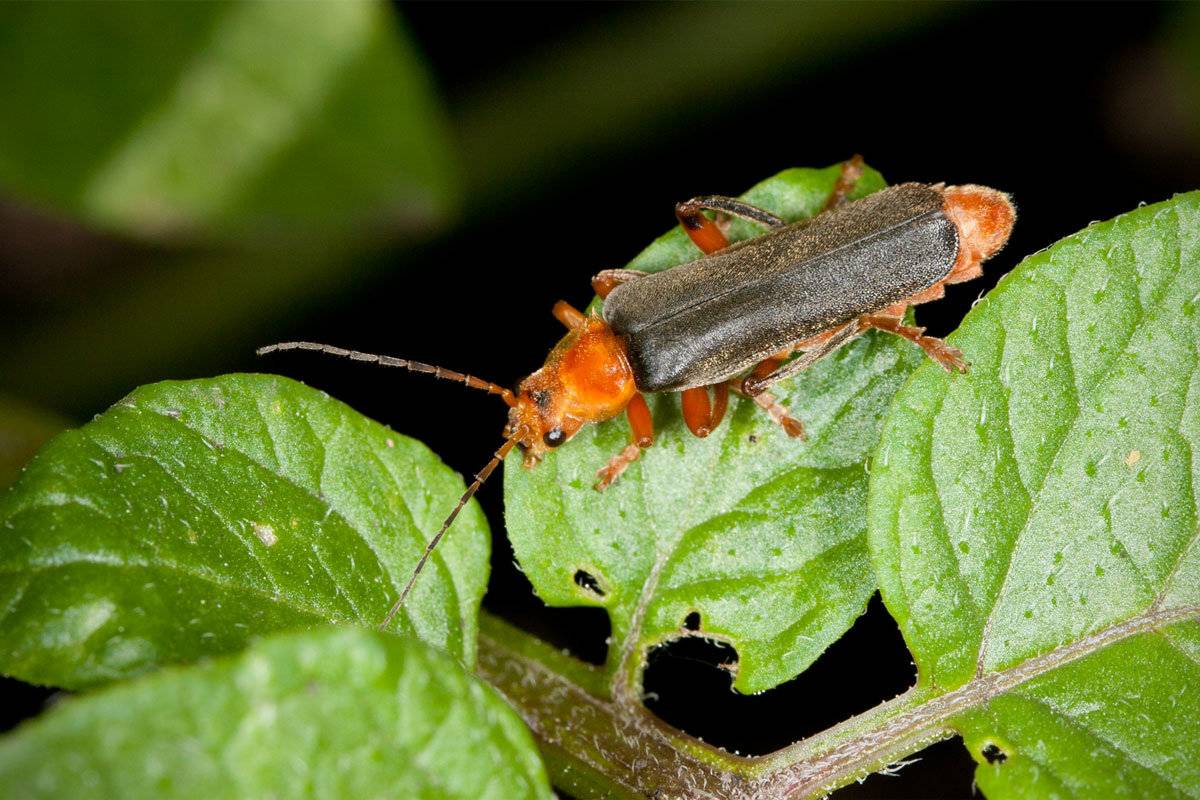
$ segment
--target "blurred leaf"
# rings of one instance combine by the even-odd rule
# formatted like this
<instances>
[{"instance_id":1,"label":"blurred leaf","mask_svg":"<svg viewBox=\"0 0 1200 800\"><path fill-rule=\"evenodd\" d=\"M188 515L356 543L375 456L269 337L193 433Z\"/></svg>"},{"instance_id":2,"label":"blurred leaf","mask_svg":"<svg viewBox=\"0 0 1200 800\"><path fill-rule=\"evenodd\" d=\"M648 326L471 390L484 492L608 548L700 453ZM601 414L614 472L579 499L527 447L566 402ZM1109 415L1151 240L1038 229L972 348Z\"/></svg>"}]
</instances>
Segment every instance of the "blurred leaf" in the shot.
<instances>
[{"instance_id":1,"label":"blurred leaf","mask_svg":"<svg viewBox=\"0 0 1200 800\"><path fill-rule=\"evenodd\" d=\"M207 380L161 383L141 388L89 424L59 436L40 453L0 506L0 671L31 682L70 687L88 686L143 671L150 667L239 649L250 636L327 621L379 624L432 534L463 490L463 482L420 443L389 430L311 388L275 376L233 375ZM469 665L473 663L478 609L488 574L489 535L480 509L469 505L417 584L395 628L415 633Z\"/></svg>"},{"instance_id":2,"label":"blurred leaf","mask_svg":"<svg viewBox=\"0 0 1200 800\"><path fill-rule=\"evenodd\" d=\"M66 421L57 416L4 396L0 394L0 492L16 480L21 470L41 445L68 425Z\"/></svg>"},{"instance_id":3,"label":"blurred leaf","mask_svg":"<svg viewBox=\"0 0 1200 800\"><path fill-rule=\"evenodd\" d=\"M139 236L299 229L439 219L450 206L453 195L444 125L418 59L386 5L369 2L323 3L299 8L290 4L253 2L185 4L10 4L0 9L1 95L7 98L8 121L0 130L0 185L27 201L68 210L87 223Z\"/></svg>"},{"instance_id":4,"label":"blurred leaf","mask_svg":"<svg viewBox=\"0 0 1200 800\"><path fill-rule=\"evenodd\" d=\"M838 3L690 3L628 4L599 24L581 29L524 58L512 68L488 74L454 106L453 115L462 150L468 202L484 206L502 194L507 202L534 183L571 174L577 165L599 163L595 154L625 151L716 116L749 97L765 97L798 74L825 69L860 52L885 45L971 8L953 3L904 4L889 2L856 2L851 13Z\"/></svg>"},{"instance_id":5,"label":"blurred leaf","mask_svg":"<svg viewBox=\"0 0 1200 800\"><path fill-rule=\"evenodd\" d=\"M389 797L446 800L553 798L541 763L526 727L495 692L461 670L452 660L413 641L353 629L327 630L270 637L239 656L187 669L170 670L79 699L67 700L43 717L0 739L0 798L344 798Z\"/></svg>"},{"instance_id":6,"label":"blurred leaf","mask_svg":"<svg viewBox=\"0 0 1200 800\"><path fill-rule=\"evenodd\" d=\"M792 440L750 401L733 400L727 420L707 439L696 439L684 428L673 393L651 399L657 430L655 445L612 487L602 494L593 489L596 471L629 441L625 419L589 426L534 470L522 470L518 456L511 456L505 472L506 523L518 559L542 600L552 605L602 605L610 612L613 630L607 663L610 675L626 662L639 671L645 647L682 635L685 617L699 611L703 635L732 643L740 655L733 685L741 692L759 692L791 678L804 669L862 613L875 586L866 550L866 457L875 446L883 413L895 390L922 357L916 348L891 336L868 335L776 390L781 400L808 426L808 441ZM755 187L744 197L792 220L814 214L826 199L840 168L790 170ZM657 240L629 265L659 271L699 254L678 228ZM882 188L883 180L871 170L859 184L858 195ZM601 585L602 596L575 581L577 570L592 576ZM737 227L735 239L752 234L753 227Z\"/></svg>"},{"instance_id":7,"label":"blurred leaf","mask_svg":"<svg viewBox=\"0 0 1200 800\"><path fill-rule=\"evenodd\" d=\"M353 260L364 257L363 244L334 240L308 243L281 243L268 250L255 249L153 254L145 258L132 280L112 280L55 309L38 315L35 321L5 332L7 345L0 357L0 377L4 387L52 407L83 416L137 385L175 375L190 376L236 359L239 352L248 355L273 319L360 280L365 270Z\"/></svg>"},{"instance_id":8,"label":"blurred leaf","mask_svg":"<svg viewBox=\"0 0 1200 800\"><path fill-rule=\"evenodd\" d=\"M429 238L454 210L458 196L444 119L419 58L388 6L366 2L295 4L213 2L181 5L56 3L0 5L0 90L10 117L0 129L0 189L64 227L67 213L84 227L108 230L114 255L91 276L68 267L70 293L31 312L16 306L0 328L7 345L0 359L1 388L59 410L84 413L172 370L196 375L198 365L228 364L228 347L243 347L276 319L355 282L384 243ZM80 254L53 236L22 249L78 262ZM14 263L10 269L38 270L38 263Z\"/></svg>"},{"instance_id":9,"label":"blurred leaf","mask_svg":"<svg viewBox=\"0 0 1200 800\"><path fill-rule=\"evenodd\" d=\"M1200 9L1194 4L1180 4L1171 9L1165 20L1166 58L1172 68L1171 75L1177 79L1172 82L1170 94L1166 102L1170 111L1182 117L1188 134L1180 144L1191 144L1190 153L1194 153L1200 138Z\"/></svg>"},{"instance_id":10,"label":"blurred leaf","mask_svg":"<svg viewBox=\"0 0 1200 800\"><path fill-rule=\"evenodd\" d=\"M1200 474L1200 334L1195 311L1200 298L1200 193L1195 192L1097 224L1027 259L972 311L952 339L973 364L969 374L952 376L923 365L896 397L871 474L870 543L883 595L916 659L928 706L967 712L951 720L980 764L976 780L990 798L1200 796L1200 543L1196 489Z\"/></svg>"}]
</instances>

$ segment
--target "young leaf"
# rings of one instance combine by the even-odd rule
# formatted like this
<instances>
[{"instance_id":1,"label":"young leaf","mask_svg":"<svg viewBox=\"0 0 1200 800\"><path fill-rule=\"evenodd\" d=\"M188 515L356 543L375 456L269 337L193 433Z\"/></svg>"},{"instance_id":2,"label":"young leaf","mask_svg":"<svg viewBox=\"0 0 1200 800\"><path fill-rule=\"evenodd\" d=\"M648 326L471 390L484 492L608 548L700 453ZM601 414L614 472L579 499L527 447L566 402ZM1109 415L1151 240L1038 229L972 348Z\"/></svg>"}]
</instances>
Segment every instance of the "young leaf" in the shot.
<instances>
[{"instance_id":1,"label":"young leaf","mask_svg":"<svg viewBox=\"0 0 1200 800\"><path fill-rule=\"evenodd\" d=\"M970 374L950 376L923 366L897 395L871 475L870 544L884 598L920 666L918 690L962 714L951 720L979 762L978 783L992 797L1200 796L1200 543L1196 487L1200 474L1200 332L1195 311L1200 298L1200 193L1190 193L1091 227L1026 260L971 312L952 339L972 363Z\"/></svg>"},{"instance_id":2,"label":"young leaf","mask_svg":"<svg viewBox=\"0 0 1200 800\"><path fill-rule=\"evenodd\" d=\"M767 689L800 673L862 613L875 585L865 548L866 456L875 446L883 413L900 383L921 357L915 347L889 336L868 335L775 390L782 401L807 425L808 441L791 439L751 402L733 400L727 420L707 439L696 439L685 430L675 394L651 399L657 430L655 445L612 487L600 494L593 489L597 470L629 441L625 419L588 427L534 470L523 470L514 456L505 469L506 521L517 557L540 597L551 605L600 605L607 608L614 628L607 666L611 675L627 669L629 682L636 683L646 647L686 634L685 619L697 612L702 635L731 642L740 654L733 686L744 693ZM753 188L745 198L792 220L814 214L826 199L839 170L835 167L821 170L790 170ZM696 257L698 252L680 229L659 238L629 266L653 272ZM859 195L882 187L878 173L868 172L857 187ZM752 226L737 224L733 239L754 234Z\"/></svg>"},{"instance_id":3,"label":"young leaf","mask_svg":"<svg viewBox=\"0 0 1200 800\"><path fill-rule=\"evenodd\" d=\"M161 383L141 388L82 428L62 434L45 447L0 505L0 671L36 683L78 688L133 674L153 666L241 648L249 636L327 621L379 624L427 542L463 490L463 482L419 442L399 435L309 387L275 376L231 375L208 380ZM397 624L469 664L474 662L477 610L486 584L490 541L482 512L473 504L462 515L418 584Z\"/></svg>"},{"instance_id":4,"label":"young leaf","mask_svg":"<svg viewBox=\"0 0 1200 800\"><path fill-rule=\"evenodd\" d=\"M82 4L9 6L0 11L0 50L8 67L0 75L0 95L6 97L11 117L0 130L0 182L22 199L66 210L89 224L142 236L307 228L395 221L395 216L437 218L447 210L453 193L444 125L418 58L386 7L376 3L319 4L298 15L284 5L250 3L171 7L141 4L107 7Z\"/></svg>"},{"instance_id":5,"label":"young leaf","mask_svg":"<svg viewBox=\"0 0 1200 800\"><path fill-rule=\"evenodd\" d=\"M207 797L339 798L390 797L460 800L553 797L528 730L494 691L460 669L451 659L416 642L356 629L323 630L273 637L232 658L184 669L168 670L79 699L70 700L0 740L0 798L184 798Z\"/></svg>"}]
</instances>

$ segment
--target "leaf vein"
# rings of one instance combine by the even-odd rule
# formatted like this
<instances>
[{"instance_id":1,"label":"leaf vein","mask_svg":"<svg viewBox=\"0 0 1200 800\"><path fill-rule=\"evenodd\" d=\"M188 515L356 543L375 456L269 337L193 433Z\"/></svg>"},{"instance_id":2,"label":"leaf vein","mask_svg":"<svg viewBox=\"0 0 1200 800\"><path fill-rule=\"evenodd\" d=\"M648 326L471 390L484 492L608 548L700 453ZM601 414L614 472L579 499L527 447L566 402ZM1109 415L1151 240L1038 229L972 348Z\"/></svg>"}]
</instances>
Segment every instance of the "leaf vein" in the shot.
<instances>
[{"instance_id":1,"label":"leaf vein","mask_svg":"<svg viewBox=\"0 0 1200 800\"><path fill-rule=\"evenodd\" d=\"M1021 540L1029 528L1029 523L1034 517L1046 477L1051 473L1062 456L1065 444L1076 429L1082 415L1082 394L1092 394L1111 378L1113 370L1122 357L1128 352L1128 348L1136 333L1149 321L1153 320L1153 312L1151 318L1141 317L1132 325L1119 348L1113 347L1113 353L1084 392L1076 395L1076 411L1058 443L1026 512L1022 525L1013 541L1003 579L982 632L976 660L978 673L986 662L991 630L1000 599L1004 596L1013 571L1015 556ZM1174 286L1183 270L1177 272L1155 292L1150 305L1152 309L1159 307L1163 296ZM1070 340L1063 352L1070 363ZM1062 306L1065 315L1067 306L1066 293L1064 288Z\"/></svg>"}]
</instances>

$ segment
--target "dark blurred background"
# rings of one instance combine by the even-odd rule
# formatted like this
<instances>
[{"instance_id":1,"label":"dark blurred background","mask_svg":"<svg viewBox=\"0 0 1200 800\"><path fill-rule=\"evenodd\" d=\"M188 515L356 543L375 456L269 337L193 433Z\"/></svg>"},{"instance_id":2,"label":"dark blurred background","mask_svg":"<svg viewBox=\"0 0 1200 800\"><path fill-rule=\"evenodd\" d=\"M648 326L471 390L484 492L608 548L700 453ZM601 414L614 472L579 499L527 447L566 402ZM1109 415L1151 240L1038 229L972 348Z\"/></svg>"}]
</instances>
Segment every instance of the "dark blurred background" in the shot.
<instances>
[{"instance_id":1,"label":"dark blurred background","mask_svg":"<svg viewBox=\"0 0 1200 800\"><path fill-rule=\"evenodd\" d=\"M586 305L592 272L621 265L673 223L673 202L701 193L735 194L789 166L826 166L859 151L891 181L983 183L1012 193L1020 214L1013 239L982 280L954 287L945 301L920 308L918 319L939 336L952 330L975 298L1023 257L1096 220L1200 186L1200 12L1185 4L426 4L387 6L345 19L321 5L229 6L203 4L6 6L0 12L0 358L0 482L7 482L36 446L59 427L84 421L141 383L246 370L279 372L303 380L427 444L463 474L476 470L498 442L504 409L486 397L415 376L307 356L255 359L256 345L299 337L431 361L511 385L537 367L560 332L548 309L559 298ZM891 697L910 686L915 672L896 627L877 598L857 625L800 679L756 698L734 695L721 665L735 654L693 638L652 653L646 684L657 714L705 740L746 753L768 752ZM497 535L487 607L590 661L603 661L607 620L597 609L545 609L510 562L497 480L479 494ZM933 747L896 777L876 776L837 797L966 797L972 792L972 761L958 742ZM4 682L3 727L40 711L48 691ZM239 82L220 58L249 64L258 84Z\"/></svg>"}]
</instances>

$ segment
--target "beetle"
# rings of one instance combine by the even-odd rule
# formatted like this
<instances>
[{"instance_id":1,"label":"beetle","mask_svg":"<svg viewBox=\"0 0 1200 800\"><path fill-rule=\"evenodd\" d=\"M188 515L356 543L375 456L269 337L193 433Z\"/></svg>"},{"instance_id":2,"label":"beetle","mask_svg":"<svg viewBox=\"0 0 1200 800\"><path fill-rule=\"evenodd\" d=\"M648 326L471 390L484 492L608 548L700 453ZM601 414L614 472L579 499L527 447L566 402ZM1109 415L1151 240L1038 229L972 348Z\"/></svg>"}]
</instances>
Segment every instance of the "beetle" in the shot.
<instances>
[{"instance_id":1,"label":"beetle","mask_svg":"<svg viewBox=\"0 0 1200 800\"><path fill-rule=\"evenodd\" d=\"M497 394L510 408L503 444L479 473L428 545L382 627L386 627L404 602L428 558L468 500L516 445L524 453L524 466L533 468L548 451L568 442L584 425L627 415L632 440L598 472L597 490L610 486L654 441L653 423L644 392L680 392L684 423L698 437L708 436L723 420L731 391L750 398L791 437L804 439L804 428L770 392L770 386L797 373L873 327L912 341L946 370L964 372L969 368L960 351L902 320L907 307L943 297L946 286L981 276L983 262L1005 246L1016 218L1008 195L983 186L905 183L848 202L864 166L859 155L846 161L820 215L790 224L768 211L727 196L701 196L676 205L676 217L701 254L696 259L657 274L621 269L602 271L593 278L592 287L604 301L602 311L586 314L559 300L551 312L569 331L550 352L543 366L511 390L475 377L423 363L307 342L287 342L261 348L258 354L302 348L427 373ZM731 245L717 220L704 213L743 218L766 228L765 234Z\"/></svg>"}]
</instances>

